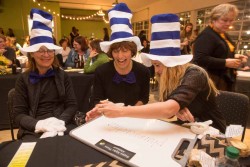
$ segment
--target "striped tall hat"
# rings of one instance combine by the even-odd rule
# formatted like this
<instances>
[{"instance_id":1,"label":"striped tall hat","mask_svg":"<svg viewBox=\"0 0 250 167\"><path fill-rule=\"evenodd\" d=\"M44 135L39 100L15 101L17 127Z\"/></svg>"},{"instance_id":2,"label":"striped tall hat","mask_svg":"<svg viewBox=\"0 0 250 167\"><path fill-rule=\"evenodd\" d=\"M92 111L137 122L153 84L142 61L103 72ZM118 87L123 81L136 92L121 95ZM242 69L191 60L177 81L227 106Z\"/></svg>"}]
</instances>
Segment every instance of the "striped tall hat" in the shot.
<instances>
[{"instance_id":1,"label":"striped tall hat","mask_svg":"<svg viewBox=\"0 0 250 167\"><path fill-rule=\"evenodd\" d=\"M110 45L114 43L125 41L129 41L133 42L137 45L137 49L138 51L142 49L143 48L141 45L140 39L136 36L133 36L133 33L131 23L132 14L131 11L125 3L119 3L113 8L108 11L108 15L110 23L111 29L111 34L110 41L105 41L100 43L101 50L102 49L104 52L108 52Z\"/></svg>"},{"instance_id":2,"label":"striped tall hat","mask_svg":"<svg viewBox=\"0 0 250 167\"><path fill-rule=\"evenodd\" d=\"M193 56L191 55L181 55L180 48L180 27L179 18L177 15L173 14L160 14L152 17L151 20L152 25L151 34L150 50L149 54L143 53L141 53L141 58L143 62L143 64L147 66L151 66L152 65L151 60L157 60L167 67L172 67L185 64L191 61Z\"/></svg>"},{"instance_id":3,"label":"striped tall hat","mask_svg":"<svg viewBox=\"0 0 250 167\"><path fill-rule=\"evenodd\" d=\"M33 23L30 34L30 46L28 47L22 48L20 49L23 54L26 55L28 51L29 52L35 52L39 50L41 46L45 46L47 48L51 50L55 50L56 54L61 52L62 48L56 45L54 45L52 34L52 15L44 11L37 9L33 8L30 12L30 17L33 21Z\"/></svg>"}]
</instances>

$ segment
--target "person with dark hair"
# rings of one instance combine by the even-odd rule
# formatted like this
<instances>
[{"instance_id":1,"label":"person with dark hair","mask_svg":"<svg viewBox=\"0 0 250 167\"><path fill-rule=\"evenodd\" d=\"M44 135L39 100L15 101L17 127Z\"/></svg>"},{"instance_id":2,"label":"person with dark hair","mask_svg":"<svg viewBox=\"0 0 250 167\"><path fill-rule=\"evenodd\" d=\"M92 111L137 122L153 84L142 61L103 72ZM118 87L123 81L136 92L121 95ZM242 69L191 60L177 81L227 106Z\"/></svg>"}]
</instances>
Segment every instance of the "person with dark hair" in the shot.
<instances>
[{"instance_id":1,"label":"person with dark hair","mask_svg":"<svg viewBox=\"0 0 250 167\"><path fill-rule=\"evenodd\" d=\"M8 28L7 36L11 37L15 37L15 35L12 28Z\"/></svg>"},{"instance_id":2,"label":"person with dark hair","mask_svg":"<svg viewBox=\"0 0 250 167\"><path fill-rule=\"evenodd\" d=\"M34 20L41 20L40 24L37 26L32 25L30 46L20 49L23 54L29 56L29 69L20 75L16 82L14 99L13 100L13 117L19 128L17 139L30 140L38 138L52 137L59 135L67 134L71 129L76 127L72 121L77 110L77 104L76 99L71 81L66 72L59 68L59 64L55 56L62 48L53 44L51 21L52 23L52 15L44 11L37 9L31 9L30 13ZM38 32L42 29L43 31L43 36Z\"/></svg>"},{"instance_id":3,"label":"person with dark hair","mask_svg":"<svg viewBox=\"0 0 250 167\"><path fill-rule=\"evenodd\" d=\"M73 46L74 38L78 36L79 36L78 30L79 31L76 27L75 28L73 25L72 30L70 34L70 43L72 48Z\"/></svg>"},{"instance_id":4,"label":"person with dark hair","mask_svg":"<svg viewBox=\"0 0 250 167\"><path fill-rule=\"evenodd\" d=\"M64 38L60 40L59 43L62 48L62 52L61 55L62 53L63 63L65 63L67 59L70 52L70 48L68 46L68 41Z\"/></svg>"},{"instance_id":5,"label":"person with dark hair","mask_svg":"<svg viewBox=\"0 0 250 167\"><path fill-rule=\"evenodd\" d=\"M4 31L3 28L0 27L0 34L4 35Z\"/></svg>"},{"instance_id":6,"label":"person with dark hair","mask_svg":"<svg viewBox=\"0 0 250 167\"><path fill-rule=\"evenodd\" d=\"M236 70L246 62L247 62L247 56L235 53L235 45L226 32L228 31L233 22L237 18L238 12L237 6L230 4L220 4L212 9L210 16L210 25L208 26L199 34L194 43L194 54L193 63L194 63L206 69L209 75L214 82L216 86L219 90L234 91L234 88L236 80Z\"/></svg>"},{"instance_id":7,"label":"person with dark hair","mask_svg":"<svg viewBox=\"0 0 250 167\"><path fill-rule=\"evenodd\" d=\"M65 67L83 68L86 61L89 56L90 52L86 41L85 37L81 36L77 36L74 40L73 45L74 48L72 48L65 63Z\"/></svg>"},{"instance_id":8,"label":"person with dark hair","mask_svg":"<svg viewBox=\"0 0 250 167\"><path fill-rule=\"evenodd\" d=\"M123 103L126 105L142 105L148 103L149 97L149 72L147 68L142 64L132 60L132 57L136 55L138 50L141 50L142 48L140 40L137 36L133 36L132 32L127 34L127 38L119 38L125 30L123 27L131 27L130 22L130 18L126 17L130 14L126 12L124 14L124 19L116 18L116 11L122 12L123 11L130 11L126 4L121 3L111 10L110 9L109 15L110 19L115 18L116 22L111 24L111 28L119 25L123 24L117 33L112 33L111 37L111 41L104 41L100 43L101 50L107 53L109 57L113 59L113 60L98 67L95 71L95 75L93 89L93 103L96 104L102 100L107 99L113 102L118 103ZM121 10L122 7L125 10ZM121 24L117 23L121 22ZM126 20L123 22L121 21Z\"/></svg>"},{"instance_id":9,"label":"person with dark hair","mask_svg":"<svg viewBox=\"0 0 250 167\"><path fill-rule=\"evenodd\" d=\"M143 45L143 41L146 40L147 40L146 35L146 31L145 30L141 30L138 35L139 38L141 42L141 45Z\"/></svg>"},{"instance_id":10,"label":"person with dark hair","mask_svg":"<svg viewBox=\"0 0 250 167\"><path fill-rule=\"evenodd\" d=\"M109 41L109 37L108 30L106 27L104 29L103 27L104 35L103 41Z\"/></svg>"},{"instance_id":11,"label":"person with dark hair","mask_svg":"<svg viewBox=\"0 0 250 167\"><path fill-rule=\"evenodd\" d=\"M101 50L100 45L101 40L96 39L96 40L91 41L89 45L90 53L90 54L84 66L84 73L94 73L96 68L103 64L107 62L109 62L109 57Z\"/></svg>"}]
</instances>

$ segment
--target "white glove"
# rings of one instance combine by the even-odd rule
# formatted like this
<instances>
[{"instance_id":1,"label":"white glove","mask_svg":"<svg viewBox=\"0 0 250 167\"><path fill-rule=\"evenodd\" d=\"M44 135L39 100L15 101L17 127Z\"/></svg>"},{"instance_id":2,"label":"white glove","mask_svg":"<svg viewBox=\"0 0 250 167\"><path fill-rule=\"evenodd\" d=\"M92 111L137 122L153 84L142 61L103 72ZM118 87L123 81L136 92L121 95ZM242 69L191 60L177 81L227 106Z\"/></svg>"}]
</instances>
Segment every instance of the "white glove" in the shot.
<instances>
[{"instance_id":1,"label":"white glove","mask_svg":"<svg viewBox=\"0 0 250 167\"><path fill-rule=\"evenodd\" d=\"M42 120L38 121L35 127L35 133L46 132L64 132L66 130L65 123L65 122L54 117L52 117Z\"/></svg>"}]
</instances>

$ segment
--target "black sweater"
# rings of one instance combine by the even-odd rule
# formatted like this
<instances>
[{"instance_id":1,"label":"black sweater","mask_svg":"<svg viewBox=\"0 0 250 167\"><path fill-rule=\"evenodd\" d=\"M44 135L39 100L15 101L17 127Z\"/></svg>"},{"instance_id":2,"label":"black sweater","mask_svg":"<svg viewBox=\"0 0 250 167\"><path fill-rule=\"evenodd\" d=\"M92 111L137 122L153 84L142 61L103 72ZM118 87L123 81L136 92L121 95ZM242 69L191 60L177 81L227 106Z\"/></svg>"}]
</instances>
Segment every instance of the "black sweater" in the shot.
<instances>
[{"instance_id":1,"label":"black sweater","mask_svg":"<svg viewBox=\"0 0 250 167\"><path fill-rule=\"evenodd\" d=\"M113 61L104 64L96 69L95 73L94 86L94 104L98 104L100 100L110 99L108 100L111 101L115 103L119 103L120 102L125 104L126 105L135 105L138 101L142 101L144 104L148 103L149 97L149 78L150 80L149 70L143 65L137 62L133 61L133 66L131 71L133 71L135 75L136 79L136 83L131 84L124 82L122 82L118 84L116 83L112 80L116 72Z\"/></svg>"}]
</instances>

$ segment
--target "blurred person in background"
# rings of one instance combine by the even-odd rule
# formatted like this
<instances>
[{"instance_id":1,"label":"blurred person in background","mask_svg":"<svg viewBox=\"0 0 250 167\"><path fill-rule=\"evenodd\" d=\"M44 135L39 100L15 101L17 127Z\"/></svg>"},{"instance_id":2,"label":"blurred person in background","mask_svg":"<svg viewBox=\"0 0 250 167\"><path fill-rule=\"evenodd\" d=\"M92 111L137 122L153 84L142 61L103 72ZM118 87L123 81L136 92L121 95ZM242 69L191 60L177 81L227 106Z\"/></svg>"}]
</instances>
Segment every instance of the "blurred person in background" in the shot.
<instances>
[{"instance_id":1,"label":"blurred person in background","mask_svg":"<svg viewBox=\"0 0 250 167\"><path fill-rule=\"evenodd\" d=\"M7 59L11 60L11 64L9 66L10 68L14 60L16 60L16 55L15 51L12 47L6 46L6 41L7 41L5 36L1 34L0 35L0 55L2 55L6 57Z\"/></svg>"},{"instance_id":2,"label":"blurred person in background","mask_svg":"<svg viewBox=\"0 0 250 167\"><path fill-rule=\"evenodd\" d=\"M107 62L109 62L109 57L101 50L100 45L101 40L96 39L96 40L91 41L89 45L90 53L90 54L84 66L84 73L94 73L96 68L103 64Z\"/></svg>"},{"instance_id":3,"label":"blurred person in background","mask_svg":"<svg viewBox=\"0 0 250 167\"><path fill-rule=\"evenodd\" d=\"M64 38L60 40L59 43L62 48L62 54L61 52L63 60L63 63L64 65L67 59L71 49L70 48L69 46L68 48L68 41Z\"/></svg>"},{"instance_id":4,"label":"blurred person in background","mask_svg":"<svg viewBox=\"0 0 250 167\"><path fill-rule=\"evenodd\" d=\"M104 28L103 29L104 34L103 41L109 41L109 35L108 30L106 27Z\"/></svg>"},{"instance_id":5,"label":"blurred person in background","mask_svg":"<svg viewBox=\"0 0 250 167\"><path fill-rule=\"evenodd\" d=\"M185 28L181 31L180 35L181 43L181 52L184 56L186 53L186 55L191 53L191 41L192 43L191 39L193 27L193 24L192 23L188 23L183 27Z\"/></svg>"},{"instance_id":6,"label":"blurred person in background","mask_svg":"<svg viewBox=\"0 0 250 167\"><path fill-rule=\"evenodd\" d=\"M199 35L196 39L194 45L194 54L193 63L194 63L204 68L208 73L211 78L214 82L216 86L219 90L234 91L234 84L236 80L236 69L240 67L240 66L247 61L247 56L239 54L235 54L235 45L226 32L228 31L230 26L232 25L238 14L238 10L236 6L231 4L222 4L213 8L210 15L210 25L205 28Z\"/></svg>"},{"instance_id":7,"label":"blurred person in background","mask_svg":"<svg viewBox=\"0 0 250 167\"><path fill-rule=\"evenodd\" d=\"M82 36L78 36L74 38L73 47L71 50L65 63L65 67L83 68L86 61L89 56L90 52L88 47L86 39Z\"/></svg>"},{"instance_id":8,"label":"blurred person in background","mask_svg":"<svg viewBox=\"0 0 250 167\"><path fill-rule=\"evenodd\" d=\"M8 28L7 36L11 37L15 37L15 35L12 28Z\"/></svg>"}]
</instances>

